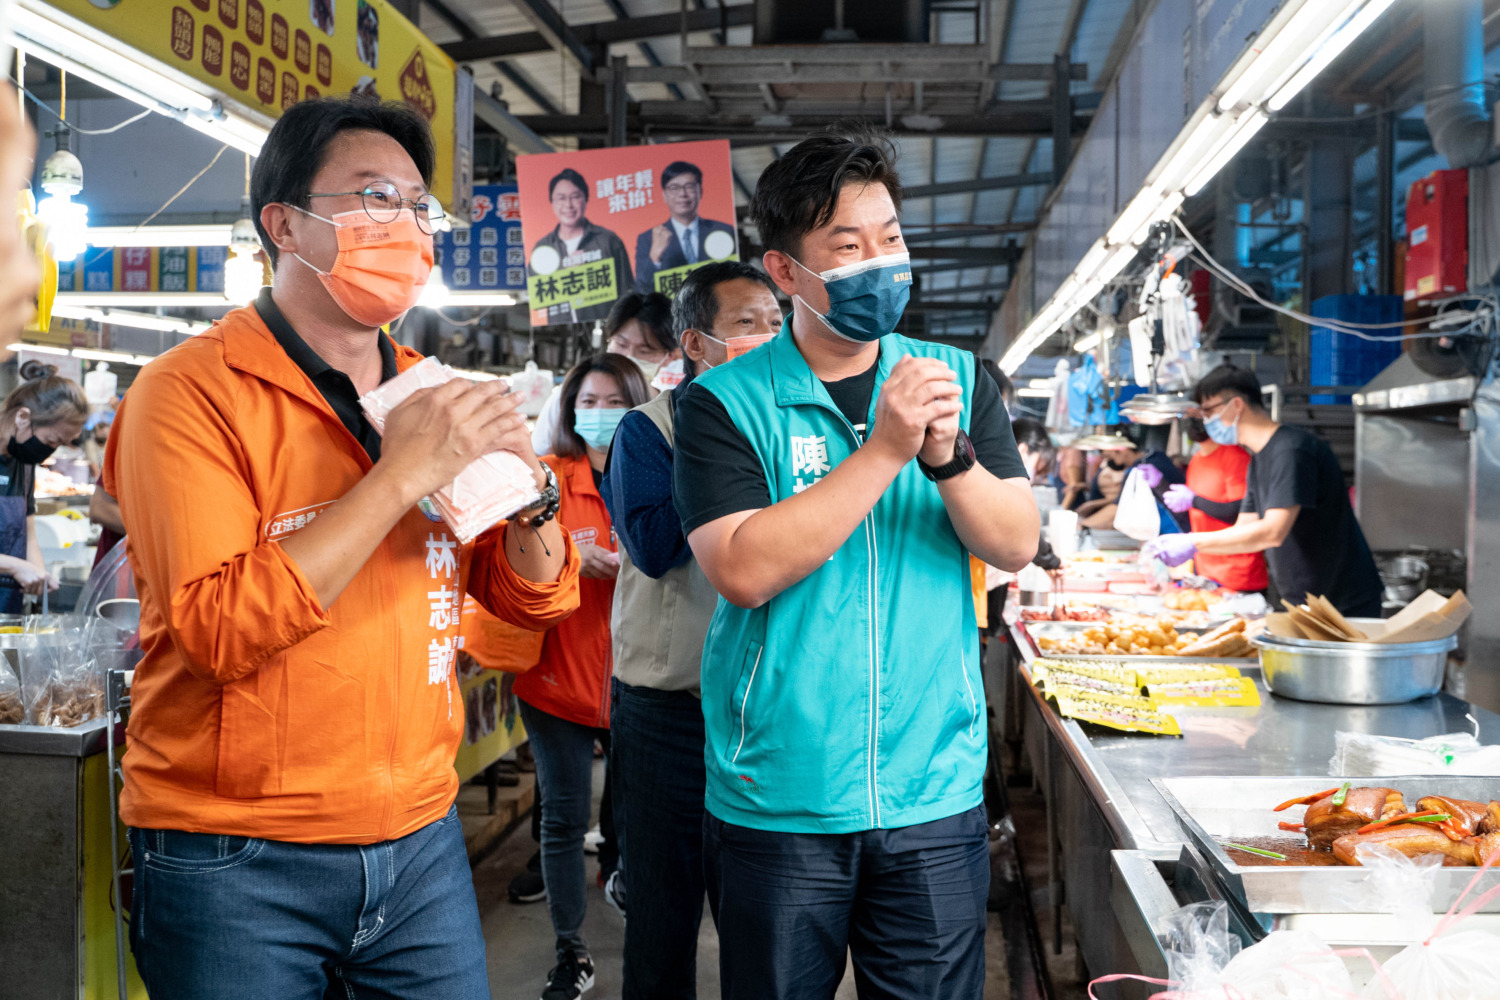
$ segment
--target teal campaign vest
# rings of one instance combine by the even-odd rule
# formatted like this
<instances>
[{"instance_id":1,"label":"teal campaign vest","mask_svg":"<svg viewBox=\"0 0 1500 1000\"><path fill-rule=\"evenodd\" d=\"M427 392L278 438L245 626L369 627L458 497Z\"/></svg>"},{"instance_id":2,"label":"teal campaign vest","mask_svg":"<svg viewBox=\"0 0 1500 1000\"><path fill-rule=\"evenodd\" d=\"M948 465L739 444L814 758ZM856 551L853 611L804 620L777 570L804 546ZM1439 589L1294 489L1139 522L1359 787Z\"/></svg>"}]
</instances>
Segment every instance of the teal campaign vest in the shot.
<instances>
[{"instance_id":1,"label":"teal campaign vest","mask_svg":"<svg viewBox=\"0 0 1500 1000\"><path fill-rule=\"evenodd\" d=\"M707 635L702 664L702 699L706 725L707 809L724 822L763 830L831 834L910 826L947 817L980 805L986 757L986 725L968 551L957 536L937 488L910 461L863 522L824 565L756 610L745 610L720 598ZM714 394L759 457L773 503L813 485L857 449L861 439L804 360L793 338L789 316L779 335L752 352L698 376L698 384ZM883 338L866 427L873 427L876 403L891 369L905 354L942 359L957 373L965 402L960 425L968 430L976 366L969 352L891 334Z\"/></svg>"}]
</instances>

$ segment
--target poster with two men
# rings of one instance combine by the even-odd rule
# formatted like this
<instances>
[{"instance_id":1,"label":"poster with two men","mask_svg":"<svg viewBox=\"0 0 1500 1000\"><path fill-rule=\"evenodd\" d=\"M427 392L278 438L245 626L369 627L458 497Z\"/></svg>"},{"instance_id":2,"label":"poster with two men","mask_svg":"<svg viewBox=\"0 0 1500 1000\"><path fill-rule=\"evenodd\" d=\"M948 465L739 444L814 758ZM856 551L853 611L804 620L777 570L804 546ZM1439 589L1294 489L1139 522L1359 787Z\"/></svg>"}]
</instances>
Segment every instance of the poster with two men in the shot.
<instances>
[{"instance_id":1,"label":"poster with two men","mask_svg":"<svg viewBox=\"0 0 1500 1000\"><path fill-rule=\"evenodd\" d=\"M718 140L527 155L517 158L523 237L527 254L527 286L533 327L604 320L617 299L631 292L660 292L672 298L692 269L714 260L739 259L729 142Z\"/></svg>"}]
</instances>

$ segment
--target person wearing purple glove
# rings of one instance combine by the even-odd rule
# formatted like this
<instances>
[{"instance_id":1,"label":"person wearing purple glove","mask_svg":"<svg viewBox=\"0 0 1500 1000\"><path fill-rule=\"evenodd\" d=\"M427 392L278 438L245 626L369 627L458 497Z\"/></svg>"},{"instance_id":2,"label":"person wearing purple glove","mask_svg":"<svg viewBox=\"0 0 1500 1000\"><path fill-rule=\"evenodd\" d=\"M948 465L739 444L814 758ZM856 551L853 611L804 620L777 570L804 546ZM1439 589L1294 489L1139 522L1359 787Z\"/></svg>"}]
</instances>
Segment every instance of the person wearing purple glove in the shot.
<instances>
[{"instance_id":1,"label":"person wearing purple glove","mask_svg":"<svg viewBox=\"0 0 1500 1000\"><path fill-rule=\"evenodd\" d=\"M1246 491L1234 521L1221 530L1195 530L1187 536L1159 539L1146 550L1167 565L1179 565L1196 552L1200 570L1205 558L1264 553L1275 594L1300 602L1309 594L1325 596L1345 616L1379 617L1382 584L1367 544L1350 505L1342 471L1328 443L1304 429L1275 423L1263 405L1259 381L1252 372L1225 364L1207 374L1195 389L1207 436L1219 447L1207 456L1215 459L1237 444L1252 455L1245 477ZM1190 514L1204 513L1204 487L1195 488Z\"/></svg>"},{"instance_id":2,"label":"person wearing purple glove","mask_svg":"<svg viewBox=\"0 0 1500 1000\"><path fill-rule=\"evenodd\" d=\"M1193 534L1162 534L1144 545L1145 553L1171 567L1178 567L1195 556L1197 549Z\"/></svg>"},{"instance_id":3,"label":"person wearing purple glove","mask_svg":"<svg viewBox=\"0 0 1500 1000\"><path fill-rule=\"evenodd\" d=\"M1137 443L1132 446L1107 450L1087 499L1078 509L1084 526L1094 528L1109 528L1113 526L1120 491L1129 472L1133 469L1141 470L1157 499L1161 500L1167 487L1184 482L1184 474L1165 453L1167 428L1132 425L1123 430ZM1182 530L1186 530L1188 526L1185 518L1174 518Z\"/></svg>"}]
</instances>

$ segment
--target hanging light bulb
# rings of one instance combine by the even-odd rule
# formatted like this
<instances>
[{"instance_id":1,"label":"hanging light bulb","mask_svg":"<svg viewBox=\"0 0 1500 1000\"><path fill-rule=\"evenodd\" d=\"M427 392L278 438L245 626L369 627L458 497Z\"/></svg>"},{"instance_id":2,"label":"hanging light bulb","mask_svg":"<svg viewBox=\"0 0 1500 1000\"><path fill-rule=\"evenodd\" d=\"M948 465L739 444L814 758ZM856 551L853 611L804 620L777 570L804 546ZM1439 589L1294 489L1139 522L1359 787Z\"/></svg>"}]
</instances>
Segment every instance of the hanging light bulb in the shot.
<instances>
[{"instance_id":1,"label":"hanging light bulb","mask_svg":"<svg viewBox=\"0 0 1500 1000\"><path fill-rule=\"evenodd\" d=\"M258 294L264 283L264 272L262 262L255 257L260 247L254 226L248 218L240 218L231 229L230 254L224 264L224 295L227 300L241 306L249 304Z\"/></svg>"},{"instance_id":2,"label":"hanging light bulb","mask_svg":"<svg viewBox=\"0 0 1500 1000\"><path fill-rule=\"evenodd\" d=\"M424 307L435 310L440 309L449 304L450 297L449 290L443 280L440 266L435 265L432 269L428 281L423 290L417 304Z\"/></svg>"},{"instance_id":3,"label":"hanging light bulb","mask_svg":"<svg viewBox=\"0 0 1500 1000\"><path fill-rule=\"evenodd\" d=\"M73 196L80 194L83 186L82 162L69 150L71 131L63 124L56 133L58 148L44 163L41 174L41 187L49 195L38 204L37 215L46 225L48 237L54 258L60 262L73 261L87 246L88 208L83 203L72 201Z\"/></svg>"},{"instance_id":4,"label":"hanging light bulb","mask_svg":"<svg viewBox=\"0 0 1500 1000\"><path fill-rule=\"evenodd\" d=\"M242 197L240 217L232 226L229 245L230 251L224 266L224 295L227 300L239 306L248 305L258 294L264 283L264 271L262 263L256 256L261 247L255 226L251 218L251 205L249 193L250 173L250 155L245 156L245 193Z\"/></svg>"}]
</instances>

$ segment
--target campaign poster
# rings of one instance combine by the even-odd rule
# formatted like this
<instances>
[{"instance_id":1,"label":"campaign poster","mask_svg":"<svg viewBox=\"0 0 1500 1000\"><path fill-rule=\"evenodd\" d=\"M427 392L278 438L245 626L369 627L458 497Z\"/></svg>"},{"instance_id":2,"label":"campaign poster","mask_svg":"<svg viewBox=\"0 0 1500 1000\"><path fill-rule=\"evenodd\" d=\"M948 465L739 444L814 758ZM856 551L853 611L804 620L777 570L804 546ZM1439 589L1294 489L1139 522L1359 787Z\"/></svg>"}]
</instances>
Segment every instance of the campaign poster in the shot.
<instances>
[{"instance_id":1,"label":"campaign poster","mask_svg":"<svg viewBox=\"0 0 1500 1000\"><path fill-rule=\"evenodd\" d=\"M470 209L471 227L435 234L434 251L445 284L451 291L520 291L526 288L525 254L521 224L520 201L516 185L475 185Z\"/></svg>"},{"instance_id":2,"label":"campaign poster","mask_svg":"<svg viewBox=\"0 0 1500 1000\"><path fill-rule=\"evenodd\" d=\"M707 262L739 258L729 141L715 140L518 156L517 170L526 261L526 282L533 327L604 320L616 299L632 291L657 291L673 298L689 272Z\"/></svg>"}]
</instances>

